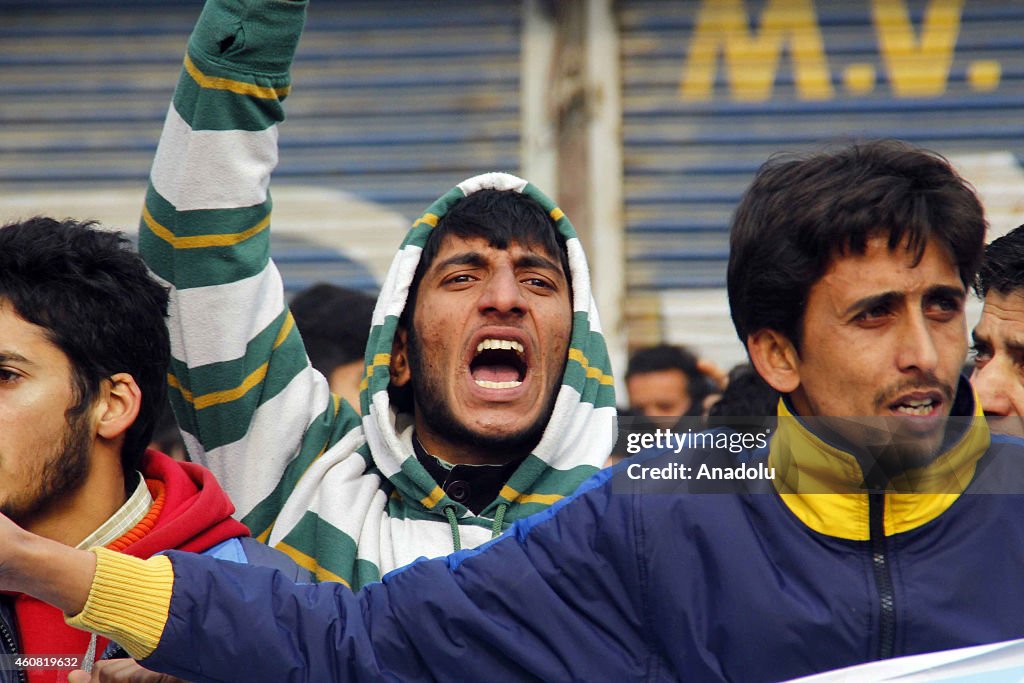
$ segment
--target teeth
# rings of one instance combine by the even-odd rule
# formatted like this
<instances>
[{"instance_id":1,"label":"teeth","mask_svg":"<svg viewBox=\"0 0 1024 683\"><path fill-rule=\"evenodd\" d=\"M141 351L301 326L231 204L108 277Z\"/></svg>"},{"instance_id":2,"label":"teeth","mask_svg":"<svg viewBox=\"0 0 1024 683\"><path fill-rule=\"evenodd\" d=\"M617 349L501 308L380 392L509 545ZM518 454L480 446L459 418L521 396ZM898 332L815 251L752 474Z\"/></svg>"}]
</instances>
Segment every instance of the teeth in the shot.
<instances>
[{"instance_id":1,"label":"teeth","mask_svg":"<svg viewBox=\"0 0 1024 683\"><path fill-rule=\"evenodd\" d=\"M932 404L932 400L921 402L908 402L908 404L898 406L897 411L904 414L911 415L926 415L931 412Z\"/></svg>"},{"instance_id":2,"label":"teeth","mask_svg":"<svg viewBox=\"0 0 1024 683\"><path fill-rule=\"evenodd\" d=\"M929 406L933 403L932 399L923 399L925 400L913 401L907 401L906 405L913 407Z\"/></svg>"},{"instance_id":3,"label":"teeth","mask_svg":"<svg viewBox=\"0 0 1024 683\"><path fill-rule=\"evenodd\" d=\"M485 388L498 389L505 389L514 388L519 386L523 383L519 381L496 382L485 380L474 380L478 386Z\"/></svg>"},{"instance_id":4,"label":"teeth","mask_svg":"<svg viewBox=\"0 0 1024 683\"><path fill-rule=\"evenodd\" d=\"M512 340L494 339L485 339L480 342L476 349L477 353L487 349L496 350L513 350L522 355L524 352L524 347L520 342Z\"/></svg>"}]
</instances>

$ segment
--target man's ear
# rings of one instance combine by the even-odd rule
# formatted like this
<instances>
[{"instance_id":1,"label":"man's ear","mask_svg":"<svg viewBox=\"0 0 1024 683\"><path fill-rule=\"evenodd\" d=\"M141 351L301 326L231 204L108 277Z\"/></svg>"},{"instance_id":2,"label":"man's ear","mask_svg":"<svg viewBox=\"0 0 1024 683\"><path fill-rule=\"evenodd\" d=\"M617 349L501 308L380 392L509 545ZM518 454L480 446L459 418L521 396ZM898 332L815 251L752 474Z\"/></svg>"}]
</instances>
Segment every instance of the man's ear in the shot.
<instances>
[{"instance_id":1,"label":"man's ear","mask_svg":"<svg viewBox=\"0 0 1024 683\"><path fill-rule=\"evenodd\" d=\"M100 394L94 408L98 436L111 440L123 435L136 420L140 411L142 398L141 391L134 378L129 373L116 373L102 383Z\"/></svg>"},{"instance_id":2,"label":"man's ear","mask_svg":"<svg viewBox=\"0 0 1024 683\"><path fill-rule=\"evenodd\" d=\"M799 368L800 364L799 354L791 341L784 335L772 329L762 329L748 336L747 343L748 352L755 369L770 386L781 393L790 393L796 390L800 384Z\"/></svg>"},{"instance_id":3,"label":"man's ear","mask_svg":"<svg viewBox=\"0 0 1024 683\"><path fill-rule=\"evenodd\" d=\"M404 386L411 380L411 369L408 356L409 352L408 337L408 331L403 327L397 327L393 342L390 365L391 384L399 387Z\"/></svg>"}]
</instances>

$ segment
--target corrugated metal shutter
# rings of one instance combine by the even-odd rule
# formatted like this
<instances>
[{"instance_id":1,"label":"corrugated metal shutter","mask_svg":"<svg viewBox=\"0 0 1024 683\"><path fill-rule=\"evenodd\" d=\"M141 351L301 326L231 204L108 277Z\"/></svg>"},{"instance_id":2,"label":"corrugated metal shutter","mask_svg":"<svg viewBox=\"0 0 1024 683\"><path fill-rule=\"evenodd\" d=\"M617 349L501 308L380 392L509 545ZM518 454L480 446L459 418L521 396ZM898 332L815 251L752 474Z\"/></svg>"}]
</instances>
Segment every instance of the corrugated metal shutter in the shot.
<instances>
[{"instance_id":1,"label":"corrugated metal shutter","mask_svg":"<svg viewBox=\"0 0 1024 683\"><path fill-rule=\"evenodd\" d=\"M837 137L899 137L938 151L963 164L965 173L981 190L994 226L1004 231L1019 223L1024 207L1020 161L1024 152L1024 4L986 0L892 0L650 1L628 0L621 3L628 277L631 300L656 299L661 321L655 329L633 313L633 339L652 333L680 342L693 341L710 355L722 354L711 342L726 343L730 332L726 311L708 316L697 330L685 302L725 301L720 291L694 294L694 288L724 288L728 222L736 202L758 166L773 152L808 150ZM738 359L735 349L724 355Z\"/></svg>"},{"instance_id":2,"label":"corrugated metal shutter","mask_svg":"<svg viewBox=\"0 0 1024 683\"><path fill-rule=\"evenodd\" d=\"M490 170L519 171L519 64L521 11L518 3L480 3L467 0L319 0L312 5L294 70L295 90L288 103L289 117L281 131L281 159L274 185L297 184L342 190L392 209L410 221L436 197L467 176ZM12 193L73 187L139 187L140 197L188 35L202 2L173 0L127 3L110 0L66 0L44 3L22 0L0 0L0 185L0 192ZM299 236L276 239L275 252L290 288L321 278L367 286L367 272L344 255L328 253ZM343 221L345 216L328 216L327 221Z\"/></svg>"},{"instance_id":3,"label":"corrugated metal shutter","mask_svg":"<svg viewBox=\"0 0 1024 683\"><path fill-rule=\"evenodd\" d=\"M461 0L414 2L372 0L363 2L314 2L295 68L296 93L289 104L288 130L282 132L283 148L280 177L329 184L397 209L414 218L436 197L467 176L494 169L516 172L519 167L519 69L521 12L518 3L483 3Z\"/></svg>"}]
</instances>

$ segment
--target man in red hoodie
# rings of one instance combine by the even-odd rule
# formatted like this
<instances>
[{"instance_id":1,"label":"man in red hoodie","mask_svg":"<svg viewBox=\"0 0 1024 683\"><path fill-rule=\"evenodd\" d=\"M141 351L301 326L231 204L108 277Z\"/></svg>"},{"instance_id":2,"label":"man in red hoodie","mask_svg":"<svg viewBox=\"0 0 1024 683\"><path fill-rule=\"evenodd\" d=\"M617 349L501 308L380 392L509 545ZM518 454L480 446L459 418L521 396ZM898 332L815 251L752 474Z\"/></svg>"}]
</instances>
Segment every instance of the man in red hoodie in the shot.
<instances>
[{"instance_id":1,"label":"man in red hoodie","mask_svg":"<svg viewBox=\"0 0 1024 683\"><path fill-rule=\"evenodd\" d=\"M170 348L166 325L167 294L120 234L97 230L93 224L37 218L0 227L0 509L23 528L73 547L103 546L143 558L164 550L177 549L211 554L224 559L270 565L289 571L293 578L306 578L290 559L249 538L247 527L231 518L233 506L207 469L146 449L163 400ZM90 667L93 661L123 654L117 645L66 626L61 612L25 594L0 594L0 681L64 681L70 669Z\"/></svg>"}]
</instances>

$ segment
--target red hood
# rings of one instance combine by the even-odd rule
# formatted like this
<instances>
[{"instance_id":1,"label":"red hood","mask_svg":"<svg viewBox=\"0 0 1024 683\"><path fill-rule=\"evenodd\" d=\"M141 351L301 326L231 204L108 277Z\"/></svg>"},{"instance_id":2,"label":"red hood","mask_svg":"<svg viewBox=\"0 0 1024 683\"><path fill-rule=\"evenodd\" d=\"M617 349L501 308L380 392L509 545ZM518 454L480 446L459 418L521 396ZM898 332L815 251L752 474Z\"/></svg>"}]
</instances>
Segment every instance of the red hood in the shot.
<instances>
[{"instance_id":1,"label":"red hood","mask_svg":"<svg viewBox=\"0 0 1024 683\"><path fill-rule=\"evenodd\" d=\"M170 549L200 552L230 538L250 535L246 526L231 517L235 508L210 471L198 464L180 462L154 450L148 450L142 459L141 470L154 500L151 510L137 526L107 547L135 556L145 558L157 552Z\"/></svg>"}]
</instances>

